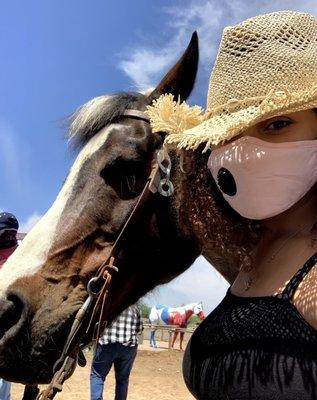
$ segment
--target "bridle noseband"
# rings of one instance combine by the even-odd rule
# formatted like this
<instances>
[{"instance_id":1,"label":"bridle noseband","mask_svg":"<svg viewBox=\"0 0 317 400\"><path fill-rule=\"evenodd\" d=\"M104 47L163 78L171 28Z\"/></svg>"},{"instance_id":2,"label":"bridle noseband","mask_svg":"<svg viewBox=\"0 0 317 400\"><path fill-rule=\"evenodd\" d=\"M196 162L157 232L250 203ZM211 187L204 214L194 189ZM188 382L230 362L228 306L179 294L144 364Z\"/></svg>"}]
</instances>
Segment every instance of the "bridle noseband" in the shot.
<instances>
[{"instance_id":1,"label":"bridle noseband","mask_svg":"<svg viewBox=\"0 0 317 400\"><path fill-rule=\"evenodd\" d=\"M152 162L151 172L147 179L146 183L134 207L112 247L108 258L102 263L94 277L90 279L87 285L88 297L76 314L71 329L64 346L61 356L54 366L54 375L51 382L45 390L38 395L37 400L50 400L54 398L56 394L62 390L63 383L68 377L68 371L72 369L76 362L83 367L86 363L81 344L87 337L89 332L93 332L93 342L97 342L107 323L103 316L105 304L107 299L113 274L120 271L115 265L117 256L120 250L124 238L126 238L129 228L138 218L141 212L152 197L158 193L163 196L168 197L172 195L174 191L173 183L170 181L171 163L170 158L166 150L160 149L155 155ZM149 124L150 120L144 112L130 109L125 111L119 118L131 118L141 120Z\"/></svg>"}]
</instances>

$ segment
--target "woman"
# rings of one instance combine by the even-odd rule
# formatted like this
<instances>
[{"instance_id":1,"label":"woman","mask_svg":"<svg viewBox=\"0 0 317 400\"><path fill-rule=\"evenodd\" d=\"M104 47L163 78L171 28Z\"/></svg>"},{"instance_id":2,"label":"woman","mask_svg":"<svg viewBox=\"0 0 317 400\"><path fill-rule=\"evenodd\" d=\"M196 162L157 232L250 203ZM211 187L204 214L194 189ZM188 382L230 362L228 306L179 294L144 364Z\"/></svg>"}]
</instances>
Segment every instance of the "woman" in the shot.
<instances>
[{"instance_id":1,"label":"woman","mask_svg":"<svg viewBox=\"0 0 317 400\"><path fill-rule=\"evenodd\" d=\"M186 384L197 399L233 400L244 399L317 399L317 267L317 112L317 19L311 15L287 11L282 11L253 18L225 30L210 82L207 111L197 126L181 132L171 128L166 142L177 143L180 148L195 149L201 144L212 149L208 163L208 167L225 201L240 215L251 220L259 240L248 267L243 265L235 281L220 304L195 331L187 348L183 365ZM154 128L160 129L156 119Z\"/></svg>"}]
</instances>

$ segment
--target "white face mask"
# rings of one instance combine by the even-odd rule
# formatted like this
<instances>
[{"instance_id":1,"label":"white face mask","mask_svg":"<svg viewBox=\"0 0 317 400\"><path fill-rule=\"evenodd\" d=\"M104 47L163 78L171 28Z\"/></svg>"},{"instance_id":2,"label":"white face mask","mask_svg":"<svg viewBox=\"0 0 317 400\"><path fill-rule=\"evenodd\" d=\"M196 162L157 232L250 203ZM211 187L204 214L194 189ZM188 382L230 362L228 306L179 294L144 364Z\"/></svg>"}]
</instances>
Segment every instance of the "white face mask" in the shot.
<instances>
[{"instance_id":1,"label":"white face mask","mask_svg":"<svg viewBox=\"0 0 317 400\"><path fill-rule=\"evenodd\" d=\"M312 140L293 142L273 143L247 136L239 139L225 146L216 149L212 151L208 161L208 166L218 187L229 204L241 215L249 219L260 220L275 216L285 211L301 199L317 181L317 140Z\"/></svg>"}]
</instances>

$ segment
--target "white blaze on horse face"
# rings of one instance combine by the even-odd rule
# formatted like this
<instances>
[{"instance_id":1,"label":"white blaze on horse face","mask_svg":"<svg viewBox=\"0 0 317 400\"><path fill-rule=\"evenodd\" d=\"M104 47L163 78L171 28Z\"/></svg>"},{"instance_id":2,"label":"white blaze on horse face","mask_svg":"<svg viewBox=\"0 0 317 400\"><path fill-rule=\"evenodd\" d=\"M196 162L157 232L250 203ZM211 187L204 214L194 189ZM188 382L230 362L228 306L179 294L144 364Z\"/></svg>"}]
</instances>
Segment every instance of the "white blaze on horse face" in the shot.
<instances>
[{"instance_id":1,"label":"white blaze on horse face","mask_svg":"<svg viewBox=\"0 0 317 400\"><path fill-rule=\"evenodd\" d=\"M0 270L0 298L4 296L7 288L19 278L35 274L43 265L47 259L55 237L58 235L58 226L59 220L65 208L67 201L70 197L75 187L76 180L79 175L84 162L92 156L105 142L109 136L109 133L115 125L113 124L101 130L92 138L89 141L81 151L77 157L61 190L52 206L41 219L27 235L21 244Z\"/></svg>"}]
</instances>

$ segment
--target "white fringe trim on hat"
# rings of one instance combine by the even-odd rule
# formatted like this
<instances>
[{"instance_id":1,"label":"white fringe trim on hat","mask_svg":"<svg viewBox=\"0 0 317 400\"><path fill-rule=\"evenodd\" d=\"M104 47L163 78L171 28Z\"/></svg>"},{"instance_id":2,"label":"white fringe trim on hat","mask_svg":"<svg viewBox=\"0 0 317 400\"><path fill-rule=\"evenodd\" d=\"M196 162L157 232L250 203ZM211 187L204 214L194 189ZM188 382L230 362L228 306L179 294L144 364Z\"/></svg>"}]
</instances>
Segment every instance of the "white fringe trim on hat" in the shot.
<instances>
[{"instance_id":1,"label":"white fringe trim on hat","mask_svg":"<svg viewBox=\"0 0 317 400\"><path fill-rule=\"evenodd\" d=\"M150 119L152 128L154 132L165 132L168 134L179 134L203 122L204 118L203 114L204 110L198 106L190 106L185 102L181 102L179 98L176 102L172 94L164 94L154 101L152 105L147 107L147 111L146 112Z\"/></svg>"}]
</instances>

